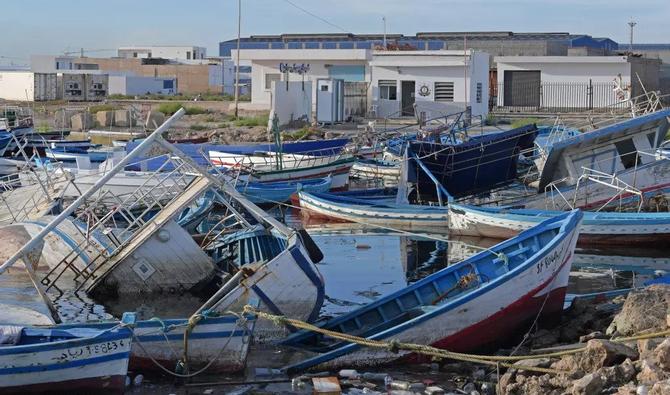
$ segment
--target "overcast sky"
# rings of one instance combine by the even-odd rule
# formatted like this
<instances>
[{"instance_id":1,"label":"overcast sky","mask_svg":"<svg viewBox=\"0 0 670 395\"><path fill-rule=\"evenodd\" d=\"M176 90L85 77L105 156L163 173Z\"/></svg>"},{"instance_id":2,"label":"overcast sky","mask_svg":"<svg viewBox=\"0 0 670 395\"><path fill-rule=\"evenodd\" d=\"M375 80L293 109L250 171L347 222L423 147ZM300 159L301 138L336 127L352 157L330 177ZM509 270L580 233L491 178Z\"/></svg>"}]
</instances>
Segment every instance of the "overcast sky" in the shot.
<instances>
[{"instance_id":1,"label":"overcast sky","mask_svg":"<svg viewBox=\"0 0 670 395\"><path fill-rule=\"evenodd\" d=\"M638 22L635 32L635 43L670 43L670 0L377 0L242 0L242 35L262 34L332 32L377 33L382 32L382 14L387 17L389 33L413 34L422 31L504 31L526 32L530 31L579 33L609 37L618 42L628 42L628 21L632 18ZM57 54L82 48L89 50L107 50L126 45L198 45L207 47L209 55L218 55L217 42L235 37L237 26L237 0L229 0L1 0L0 5L0 24L3 30L0 46L0 63L27 63L31 54ZM90 51L89 56L111 56L114 51ZM315 15L311 15L296 7L300 7Z\"/></svg>"}]
</instances>

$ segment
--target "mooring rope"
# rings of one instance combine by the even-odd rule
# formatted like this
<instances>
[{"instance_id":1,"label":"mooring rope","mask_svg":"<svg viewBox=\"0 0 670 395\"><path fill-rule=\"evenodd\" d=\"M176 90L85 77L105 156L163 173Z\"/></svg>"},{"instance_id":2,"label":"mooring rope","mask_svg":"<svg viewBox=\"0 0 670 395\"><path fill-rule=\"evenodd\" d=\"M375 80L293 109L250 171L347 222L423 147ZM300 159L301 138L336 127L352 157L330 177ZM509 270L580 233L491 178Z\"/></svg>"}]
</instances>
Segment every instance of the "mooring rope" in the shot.
<instances>
[{"instance_id":1,"label":"mooring rope","mask_svg":"<svg viewBox=\"0 0 670 395\"><path fill-rule=\"evenodd\" d=\"M512 356L499 356L459 353L419 344L398 342L397 340L383 341L365 338L334 331L316 326L303 321L263 312L247 304L244 308L244 312L269 320L279 327L288 325L325 335L333 338L368 347L381 348L396 353L402 350L435 357L496 366L502 366L522 370L554 374L562 374L570 372L556 369L519 365L509 362L541 358L555 358L580 353L586 350L586 345L573 349L540 354ZM664 337L670 336L670 330L622 338L611 339L615 342L624 342L634 340Z\"/></svg>"}]
</instances>

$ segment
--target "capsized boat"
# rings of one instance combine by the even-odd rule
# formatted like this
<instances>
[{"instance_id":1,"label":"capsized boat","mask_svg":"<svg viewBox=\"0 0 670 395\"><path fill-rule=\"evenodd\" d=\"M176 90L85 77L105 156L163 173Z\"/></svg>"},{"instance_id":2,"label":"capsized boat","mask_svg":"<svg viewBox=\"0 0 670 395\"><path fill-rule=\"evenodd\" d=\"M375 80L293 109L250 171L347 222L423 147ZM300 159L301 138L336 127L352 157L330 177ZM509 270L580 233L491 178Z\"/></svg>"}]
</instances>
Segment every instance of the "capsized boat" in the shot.
<instances>
[{"instance_id":1,"label":"capsized boat","mask_svg":"<svg viewBox=\"0 0 670 395\"><path fill-rule=\"evenodd\" d=\"M670 213L652 213L642 212L638 213L620 212L584 212L580 230L579 245L617 245L639 246L643 245L658 246L670 241ZM480 207L450 203L449 208L449 232L458 235L490 237L504 239L513 237L519 232L530 228L549 218L558 216L563 213L559 211L490 207Z\"/></svg>"},{"instance_id":2,"label":"capsized boat","mask_svg":"<svg viewBox=\"0 0 670 395\"><path fill-rule=\"evenodd\" d=\"M414 343L433 346L457 352L471 352L501 341L540 314L545 317L559 314L562 310L570 270L582 215L579 209L550 219L529 230L458 263L447 267L401 290L381 298L363 307L323 323L318 327L370 339ZM308 331L300 331L285 340L284 344L316 352L315 356L286 367L287 372L299 371L310 368L329 369L345 366L351 367L377 365L410 356L406 350L395 354L387 349L369 348Z\"/></svg>"},{"instance_id":3,"label":"capsized boat","mask_svg":"<svg viewBox=\"0 0 670 395\"><path fill-rule=\"evenodd\" d=\"M371 199L361 199L344 195L339 195L327 193L311 193L300 191L298 195L302 212L305 216L318 218L392 227L410 228L415 229L419 228L446 227L448 218L448 209L444 207L393 203L386 201L379 201Z\"/></svg>"},{"instance_id":4,"label":"capsized boat","mask_svg":"<svg viewBox=\"0 0 670 395\"><path fill-rule=\"evenodd\" d=\"M99 330L78 326L30 327L0 326L0 392L5 394L48 393L107 393L120 394L124 391L132 340L132 331L118 323L108 328ZM131 315L124 315L124 324L133 324Z\"/></svg>"}]
</instances>

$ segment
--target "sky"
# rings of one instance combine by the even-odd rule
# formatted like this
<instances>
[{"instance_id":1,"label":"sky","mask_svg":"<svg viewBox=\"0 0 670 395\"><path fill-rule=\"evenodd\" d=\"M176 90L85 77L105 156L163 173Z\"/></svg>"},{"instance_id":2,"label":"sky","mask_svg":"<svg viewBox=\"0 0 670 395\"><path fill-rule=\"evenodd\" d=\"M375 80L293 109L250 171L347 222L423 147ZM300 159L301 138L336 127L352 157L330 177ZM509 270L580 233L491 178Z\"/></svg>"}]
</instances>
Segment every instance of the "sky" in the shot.
<instances>
[{"instance_id":1,"label":"sky","mask_svg":"<svg viewBox=\"0 0 670 395\"><path fill-rule=\"evenodd\" d=\"M634 42L643 43L670 43L670 0L383 0L242 0L242 36L261 34L338 32L345 31L356 33L379 33L383 31L382 16L386 16L388 33L412 34L423 31L465 31L566 32L611 38L618 42L628 43L628 24L632 17L637 23ZM218 55L218 42L237 37L237 0L229 0L2 0L0 7L0 26L4 27L0 47L0 64L27 64L31 54L60 54L85 48L89 56L113 56L115 47L132 45L192 45L205 46L209 55ZM306 9L311 15L298 8Z\"/></svg>"}]
</instances>

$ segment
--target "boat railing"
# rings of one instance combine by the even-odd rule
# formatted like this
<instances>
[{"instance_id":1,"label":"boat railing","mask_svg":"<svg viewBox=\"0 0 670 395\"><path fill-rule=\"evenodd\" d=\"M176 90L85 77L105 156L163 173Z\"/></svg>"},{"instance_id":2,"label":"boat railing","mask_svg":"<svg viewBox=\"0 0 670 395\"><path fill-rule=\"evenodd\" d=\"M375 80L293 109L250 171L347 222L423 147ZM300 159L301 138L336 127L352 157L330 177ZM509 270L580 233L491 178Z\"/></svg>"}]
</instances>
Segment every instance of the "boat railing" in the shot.
<instances>
[{"instance_id":1,"label":"boat railing","mask_svg":"<svg viewBox=\"0 0 670 395\"><path fill-rule=\"evenodd\" d=\"M547 205L546 209L555 210L564 210L565 204L570 210L574 209L574 203L571 202L561 190L559 186L563 183L568 180L568 176L554 181L546 185L544 191L545 196L551 201L551 206L550 208L546 199L545 204ZM555 202L559 197L562 202L560 205Z\"/></svg>"},{"instance_id":2,"label":"boat railing","mask_svg":"<svg viewBox=\"0 0 670 395\"><path fill-rule=\"evenodd\" d=\"M180 109L107 172L63 210L0 266L0 274L13 265L43 241L46 236L74 214L76 222L85 226L75 226L84 237L80 243L84 248L73 248L69 255L58 265L59 273L52 273L57 280L69 268L75 268L74 272L84 273L80 287L96 278L98 272L110 269L114 262L112 258L130 244L141 242L136 236L142 232L143 237L149 237L155 229L181 213L183 209L212 187L216 186L215 194L224 193L250 216L288 237L292 237L295 232L246 199L233 188L200 166L190 157L168 142L162 137L172 124L184 114L184 110ZM104 186L127 166L143 157L162 157L167 158L160 169L150 173L146 180L134 192L122 197L116 196L119 205L104 213L100 213L96 205L101 198L113 195L112 191ZM92 252L93 259L83 259L86 252ZM100 240L106 237L112 244L107 244ZM165 204L162 199L168 196L172 196ZM240 221L246 221L240 214Z\"/></svg>"},{"instance_id":3,"label":"boat railing","mask_svg":"<svg viewBox=\"0 0 670 395\"><path fill-rule=\"evenodd\" d=\"M642 192L619 178L616 174L611 174L594 169L582 167L583 174L579 178L575 187L575 193L573 197L573 207L576 206L577 199L581 188L584 181L588 181L614 189L615 194L594 211L598 212L608 206L618 198L621 209L623 198L627 195L633 195L639 197L638 213L642 209L644 201ZM584 196L586 205L588 205L588 182L585 187Z\"/></svg>"}]
</instances>

